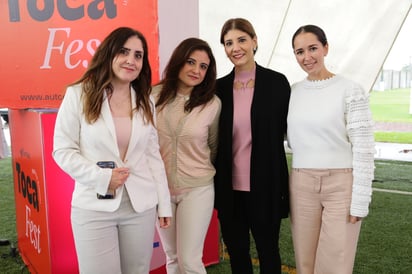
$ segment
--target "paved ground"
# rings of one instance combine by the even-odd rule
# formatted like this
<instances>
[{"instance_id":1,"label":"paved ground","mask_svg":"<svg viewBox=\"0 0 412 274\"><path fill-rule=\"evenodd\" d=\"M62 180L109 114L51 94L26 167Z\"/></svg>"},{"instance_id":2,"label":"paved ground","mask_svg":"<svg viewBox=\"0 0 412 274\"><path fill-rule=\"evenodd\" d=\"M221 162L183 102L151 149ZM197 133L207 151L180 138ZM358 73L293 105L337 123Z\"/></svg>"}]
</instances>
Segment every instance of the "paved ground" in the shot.
<instances>
[{"instance_id":1,"label":"paved ground","mask_svg":"<svg viewBox=\"0 0 412 274\"><path fill-rule=\"evenodd\" d=\"M375 148L376 152L375 155L375 159L384 159L395 160L412 162L412 144L404 144L386 143L382 143L376 142L375 144Z\"/></svg>"},{"instance_id":2,"label":"paved ground","mask_svg":"<svg viewBox=\"0 0 412 274\"><path fill-rule=\"evenodd\" d=\"M375 128L374 126L375 131L383 131L402 132L412 132L412 123L408 123L388 122L375 122Z\"/></svg>"},{"instance_id":3,"label":"paved ground","mask_svg":"<svg viewBox=\"0 0 412 274\"><path fill-rule=\"evenodd\" d=\"M412 144L404 144L384 143L380 143L376 142L376 151L375 158L380 159L387 159L405 161L412 161ZM383 122L375 122L375 131L403 132L412 132L412 123Z\"/></svg>"}]
</instances>

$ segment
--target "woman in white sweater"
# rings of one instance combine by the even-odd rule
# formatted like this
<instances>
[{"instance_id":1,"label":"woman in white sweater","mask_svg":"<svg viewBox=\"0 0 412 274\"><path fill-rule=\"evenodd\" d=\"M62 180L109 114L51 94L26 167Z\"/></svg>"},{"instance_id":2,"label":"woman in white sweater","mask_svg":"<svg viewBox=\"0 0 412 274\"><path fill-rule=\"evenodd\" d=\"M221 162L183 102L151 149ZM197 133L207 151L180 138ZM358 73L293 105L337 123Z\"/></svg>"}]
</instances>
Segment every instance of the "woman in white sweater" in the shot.
<instances>
[{"instance_id":1,"label":"woman in white sweater","mask_svg":"<svg viewBox=\"0 0 412 274\"><path fill-rule=\"evenodd\" d=\"M374 172L374 152L373 123L369 105L368 94L357 84L331 72L325 67L324 58L328 54L329 47L324 30L311 24L299 28L293 36L292 45L297 62L307 74L306 78L292 86L288 117L288 141L293 153L292 168L290 184L291 222L297 269L298 273L310 274L315 273L352 273L362 218L367 216L372 192L371 185Z\"/></svg>"}]
</instances>

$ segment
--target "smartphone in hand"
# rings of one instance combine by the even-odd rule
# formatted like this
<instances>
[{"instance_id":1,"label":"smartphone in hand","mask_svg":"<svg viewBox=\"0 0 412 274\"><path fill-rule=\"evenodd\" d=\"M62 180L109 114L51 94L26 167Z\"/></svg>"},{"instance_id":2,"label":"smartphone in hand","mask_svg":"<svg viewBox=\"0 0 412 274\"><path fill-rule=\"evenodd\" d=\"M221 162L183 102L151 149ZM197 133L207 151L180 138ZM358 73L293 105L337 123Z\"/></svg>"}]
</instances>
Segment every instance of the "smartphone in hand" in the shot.
<instances>
[{"instance_id":1,"label":"smartphone in hand","mask_svg":"<svg viewBox=\"0 0 412 274\"><path fill-rule=\"evenodd\" d=\"M97 165L102 168L108 168L113 169L117 166L116 165L114 161L100 161L96 163L98 164ZM106 193L106 195L103 195L97 194L97 199L114 199L115 195L115 191L109 190L111 192Z\"/></svg>"},{"instance_id":2,"label":"smartphone in hand","mask_svg":"<svg viewBox=\"0 0 412 274\"><path fill-rule=\"evenodd\" d=\"M102 168L108 168L113 169L117 166L116 165L114 161L100 161L96 163L98 164L97 165Z\"/></svg>"}]
</instances>

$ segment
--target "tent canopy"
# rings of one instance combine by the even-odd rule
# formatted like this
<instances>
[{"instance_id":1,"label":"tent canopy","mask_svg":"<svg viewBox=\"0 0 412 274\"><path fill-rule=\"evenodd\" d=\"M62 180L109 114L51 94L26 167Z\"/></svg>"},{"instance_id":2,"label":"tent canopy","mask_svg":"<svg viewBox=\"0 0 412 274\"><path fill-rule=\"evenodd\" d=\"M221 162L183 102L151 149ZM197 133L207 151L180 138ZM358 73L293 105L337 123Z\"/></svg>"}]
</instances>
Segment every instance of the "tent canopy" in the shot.
<instances>
[{"instance_id":1,"label":"tent canopy","mask_svg":"<svg viewBox=\"0 0 412 274\"><path fill-rule=\"evenodd\" d=\"M328 38L329 52L325 60L326 65L332 72L344 75L360 83L366 91L371 90L376 79L411 7L412 0L395 1L391 0L383 0L378 2L371 0L360 1L356 0L330 0L326 1L306 0L275 0L238 1L232 0L226 1L210 0L206 1L199 1L199 36L209 42L217 59L219 76L230 71L232 65L225 55L223 48L219 41L221 27L228 18L243 17L249 20L254 25L258 38L259 47L256 56L256 61L260 64L286 74L291 84L304 78L306 74L301 70L294 57L291 43L292 35L300 25L313 24L320 26L325 32Z\"/></svg>"}]
</instances>

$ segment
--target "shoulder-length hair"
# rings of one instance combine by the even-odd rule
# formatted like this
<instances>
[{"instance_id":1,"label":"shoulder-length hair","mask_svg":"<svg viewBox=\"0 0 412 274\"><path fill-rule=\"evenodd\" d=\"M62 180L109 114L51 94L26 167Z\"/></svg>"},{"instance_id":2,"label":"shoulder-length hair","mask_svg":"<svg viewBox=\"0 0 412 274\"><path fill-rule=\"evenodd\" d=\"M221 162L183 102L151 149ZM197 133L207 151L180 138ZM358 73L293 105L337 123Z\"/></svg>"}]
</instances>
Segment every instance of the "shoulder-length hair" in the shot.
<instances>
[{"instance_id":1,"label":"shoulder-length hair","mask_svg":"<svg viewBox=\"0 0 412 274\"><path fill-rule=\"evenodd\" d=\"M244 32L249 35L252 39L256 37L256 33L253 26L249 20L242 18L231 18L226 21L222 27L220 37L220 42L223 46L225 44L224 37L230 30L238 30ZM254 55L255 54L257 50L257 46L253 51Z\"/></svg>"},{"instance_id":2,"label":"shoulder-length hair","mask_svg":"<svg viewBox=\"0 0 412 274\"><path fill-rule=\"evenodd\" d=\"M133 111L143 110L144 122L154 123L153 116L153 107L150 100L151 84L151 69L148 58L148 47L147 42L142 33L134 29L126 27L120 27L111 32L102 42L96 50L86 71L82 77L73 84L82 84L82 92L84 115L88 123L94 123L100 116L102 106L105 96L105 91L107 91L109 96L113 93L113 87L111 83L114 78L114 74L112 68L112 64L114 59L120 52L127 40L134 36L141 40L143 47L143 63L141 71L138 77L130 83L136 93L136 107Z\"/></svg>"},{"instance_id":3,"label":"shoulder-length hair","mask_svg":"<svg viewBox=\"0 0 412 274\"><path fill-rule=\"evenodd\" d=\"M162 81L160 83L162 87L156 106L162 110L165 105L170 102L173 101L177 94L177 90L179 81L179 73L188 60L191 54L196 50L205 51L208 56L210 61L204 80L198 85L194 87L189 100L185 103L185 112L191 112L196 107L208 103L213 97L215 93L217 72L216 71L216 62L210 46L203 40L196 38L189 38L184 40L175 48L169 61L165 68Z\"/></svg>"}]
</instances>

